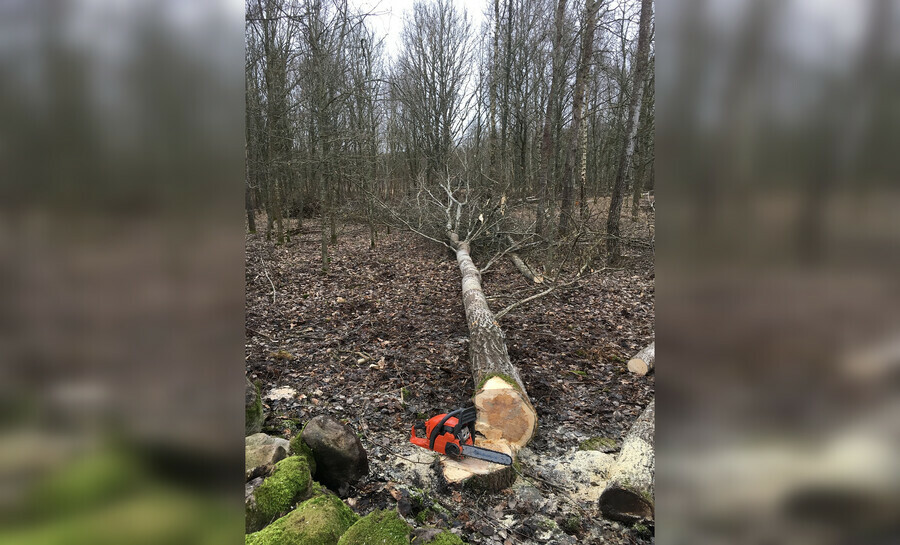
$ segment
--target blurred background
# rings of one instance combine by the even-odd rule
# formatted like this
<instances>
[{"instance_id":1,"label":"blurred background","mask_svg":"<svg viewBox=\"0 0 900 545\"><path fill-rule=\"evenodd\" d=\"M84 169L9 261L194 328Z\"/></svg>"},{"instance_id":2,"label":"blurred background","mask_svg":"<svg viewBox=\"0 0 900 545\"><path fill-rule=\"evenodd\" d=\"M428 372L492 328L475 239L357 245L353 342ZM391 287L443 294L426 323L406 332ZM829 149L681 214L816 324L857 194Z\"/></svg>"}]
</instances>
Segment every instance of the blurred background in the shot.
<instances>
[{"instance_id":1,"label":"blurred background","mask_svg":"<svg viewBox=\"0 0 900 545\"><path fill-rule=\"evenodd\" d=\"M657 32L658 330L657 537L661 543L895 543L900 537L900 290L897 280L900 234L897 148L900 134L899 3L891 0L847 2L827 0L676 0L657 3Z\"/></svg>"},{"instance_id":2,"label":"blurred background","mask_svg":"<svg viewBox=\"0 0 900 545\"><path fill-rule=\"evenodd\" d=\"M0 543L242 543L243 373L243 73L243 2L184 1L25 0L0 3L0 500Z\"/></svg>"}]
</instances>

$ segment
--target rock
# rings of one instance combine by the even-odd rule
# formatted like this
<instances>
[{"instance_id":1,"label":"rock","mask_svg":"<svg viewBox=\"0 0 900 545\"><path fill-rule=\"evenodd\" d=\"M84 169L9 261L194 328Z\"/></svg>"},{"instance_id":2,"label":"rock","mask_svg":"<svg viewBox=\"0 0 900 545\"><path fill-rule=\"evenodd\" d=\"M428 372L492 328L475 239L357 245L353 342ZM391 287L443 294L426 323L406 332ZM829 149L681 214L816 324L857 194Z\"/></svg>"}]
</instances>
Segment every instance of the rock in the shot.
<instances>
[{"instance_id":1,"label":"rock","mask_svg":"<svg viewBox=\"0 0 900 545\"><path fill-rule=\"evenodd\" d=\"M270 471L272 465L287 457L290 447L288 441L262 433L258 433L245 438L245 479L249 480L262 475Z\"/></svg>"},{"instance_id":2,"label":"rock","mask_svg":"<svg viewBox=\"0 0 900 545\"><path fill-rule=\"evenodd\" d=\"M334 418L327 416L318 416L309 421L301 435L302 440L311 448L316 464L316 476L321 483L335 491L342 497L346 497L351 484L368 474L369 470L367 455L358 437L348 428Z\"/></svg>"},{"instance_id":3,"label":"rock","mask_svg":"<svg viewBox=\"0 0 900 545\"><path fill-rule=\"evenodd\" d=\"M287 452L283 447L276 445L264 445L260 446L247 448L245 451L245 479L248 480L261 476L269 472L272 465L287 457Z\"/></svg>"},{"instance_id":4,"label":"rock","mask_svg":"<svg viewBox=\"0 0 900 545\"><path fill-rule=\"evenodd\" d=\"M291 438L289 445L291 454L306 458L310 468L311 474L315 476L317 468L314 455L310 447L303 440L301 434L298 434Z\"/></svg>"},{"instance_id":5,"label":"rock","mask_svg":"<svg viewBox=\"0 0 900 545\"><path fill-rule=\"evenodd\" d=\"M338 541L338 545L409 545L410 539L411 527L400 517L396 511L388 510L376 510L359 520L344 533Z\"/></svg>"},{"instance_id":6,"label":"rock","mask_svg":"<svg viewBox=\"0 0 900 545\"><path fill-rule=\"evenodd\" d=\"M253 532L259 530L268 523L286 512L299 501L307 499L312 494L312 481L307 463L305 458L294 456L277 462L271 475L252 491L250 496L246 501L246 516L245 523L247 532Z\"/></svg>"},{"instance_id":7,"label":"rock","mask_svg":"<svg viewBox=\"0 0 900 545\"><path fill-rule=\"evenodd\" d=\"M254 491L261 485L264 480L264 477L257 477L246 483L245 488L245 503L249 501L253 495Z\"/></svg>"},{"instance_id":8,"label":"rock","mask_svg":"<svg viewBox=\"0 0 900 545\"><path fill-rule=\"evenodd\" d=\"M301 504L294 510L270 524L262 530L246 536L245 545L336 545L341 536L358 520L358 516L336 496L328 493L317 495Z\"/></svg>"},{"instance_id":9,"label":"rock","mask_svg":"<svg viewBox=\"0 0 900 545\"><path fill-rule=\"evenodd\" d=\"M259 389L246 377L245 398L245 435L251 435L260 431L264 420L264 414Z\"/></svg>"},{"instance_id":10,"label":"rock","mask_svg":"<svg viewBox=\"0 0 900 545\"><path fill-rule=\"evenodd\" d=\"M263 433L256 433L245 438L245 447L252 447L270 445L276 445L281 446L289 453L296 454L291 452L291 446L289 441L285 439Z\"/></svg>"}]
</instances>

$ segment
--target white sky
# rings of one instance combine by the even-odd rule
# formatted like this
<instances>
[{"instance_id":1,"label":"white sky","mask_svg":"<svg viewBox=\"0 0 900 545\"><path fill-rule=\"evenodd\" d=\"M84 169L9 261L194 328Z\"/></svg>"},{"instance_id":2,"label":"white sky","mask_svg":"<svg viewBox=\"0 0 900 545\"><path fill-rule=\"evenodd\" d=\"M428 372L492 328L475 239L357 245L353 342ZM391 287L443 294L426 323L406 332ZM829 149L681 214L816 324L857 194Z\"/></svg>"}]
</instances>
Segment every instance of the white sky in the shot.
<instances>
[{"instance_id":1,"label":"white sky","mask_svg":"<svg viewBox=\"0 0 900 545\"><path fill-rule=\"evenodd\" d=\"M395 58L401 47L401 34L405 14L411 10L415 0L351 0L350 4L366 12L372 13L369 22L378 36L385 38L385 51L391 58ZM489 0L452 0L455 6L462 9L466 12L474 33L478 32L484 19L483 12Z\"/></svg>"}]
</instances>

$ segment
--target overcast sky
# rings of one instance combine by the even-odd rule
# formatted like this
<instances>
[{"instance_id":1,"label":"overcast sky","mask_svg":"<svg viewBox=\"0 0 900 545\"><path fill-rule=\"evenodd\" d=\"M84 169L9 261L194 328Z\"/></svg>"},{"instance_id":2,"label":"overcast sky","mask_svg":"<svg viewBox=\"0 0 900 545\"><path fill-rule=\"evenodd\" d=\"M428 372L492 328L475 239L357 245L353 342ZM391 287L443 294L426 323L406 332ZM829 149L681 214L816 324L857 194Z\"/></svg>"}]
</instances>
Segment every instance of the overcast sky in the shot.
<instances>
[{"instance_id":1,"label":"overcast sky","mask_svg":"<svg viewBox=\"0 0 900 545\"><path fill-rule=\"evenodd\" d=\"M385 50L391 58L395 58L401 46L401 35L404 17L406 13L411 11L415 0L351 0L351 4L357 6L362 10L373 14L369 21L376 34L385 38ZM465 10L471 23L473 32L478 32L484 18L483 13L487 0L452 0L457 7Z\"/></svg>"}]
</instances>

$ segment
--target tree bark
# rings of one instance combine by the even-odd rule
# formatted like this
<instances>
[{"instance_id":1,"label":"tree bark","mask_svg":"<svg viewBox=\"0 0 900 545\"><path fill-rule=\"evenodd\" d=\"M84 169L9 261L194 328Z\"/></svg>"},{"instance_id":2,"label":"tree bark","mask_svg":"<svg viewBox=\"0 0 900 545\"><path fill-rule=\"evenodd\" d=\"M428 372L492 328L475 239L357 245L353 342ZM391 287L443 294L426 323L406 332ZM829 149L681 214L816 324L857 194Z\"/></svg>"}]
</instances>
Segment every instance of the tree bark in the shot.
<instances>
[{"instance_id":1,"label":"tree bark","mask_svg":"<svg viewBox=\"0 0 900 545\"><path fill-rule=\"evenodd\" d=\"M654 519L654 478L655 466L654 443L655 419L655 397L635 422L625 437L620 453L610 470L607 485L599 499L600 510L604 517L628 523Z\"/></svg>"},{"instance_id":2,"label":"tree bark","mask_svg":"<svg viewBox=\"0 0 900 545\"><path fill-rule=\"evenodd\" d=\"M652 16L652 0L642 0L637 50L635 54L633 75L631 83L631 96L629 100L625 134L619 156L617 171L610 202L606 226L607 244L607 259L609 264L617 265L621 257L620 230L620 217L625 188L625 182L633 155L641 108L640 108L644 87L644 80L647 69L650 44L650 20Z\"/></svg>"},{"instance_id":3,"label":"tree bark","mask_svg":"<svg viewBox=\"0 0 900 545\"><path fill-rule=\"evenodd\" d=\"M576 74L573 101L572 141L566 163L560 212L559 232L561 236L567 235L573 222L575 183L575 171L582 131L585 85L588 78L593 51L593 46L596 16L599 9L600 0L590 0L585 7L585 26L583 30L580 57Z\"/></svg>"},{"instance_id":4,"label":"tree bark","mask_svg":"<svg viewBox=\"0 0 900 545\"><path fill-rule=\"evenodd\" d=\"M476 431L485 437L476 439L476 445L505 452L514 457L517 450L528 443L536 431L537 415L528 397L517 368L511 363L505 342L505 337L489 307L481 285L479 272L470 256L468 241L460 241L456 233L450 232L448 236L455 251L462 277L462 294L469 334L470 365L477 390L473 399L477 410ZM474 478L481 484L489 488L496 489L508 486L515 475L511 468L472 459L455 460L445 459L442 463L444 480L449 483L457 483Z\"/></svg>"},{"instance_id":5,"label":"tree bark","mask_svg":"<svg viewBox=\"0 0 900 545\"><path fill-rule=\"evenodd\" d=\"M627 367L632 373L643 376L646 375L655 368L655 341L640 351L628 362Z\"/></svg>"},{"instance_id":6,"label":"tree bark","mask_svg":"<svg viewBox=\"0 0 900 545\"><path fill-rule=\"evenodd\" d=\"M542 130L541 153L541 173L539 181L536 226L536 233L540 238L544 235L549 194L550 174L552 170L551 162L555 154L552 139L552 128L555 123L555 106L561 85L562 73L562 39L566 0L558 0L555 17L555 33L553 43L551 84L547 100L546 113Z\"/></svg>"}]
</instances>

